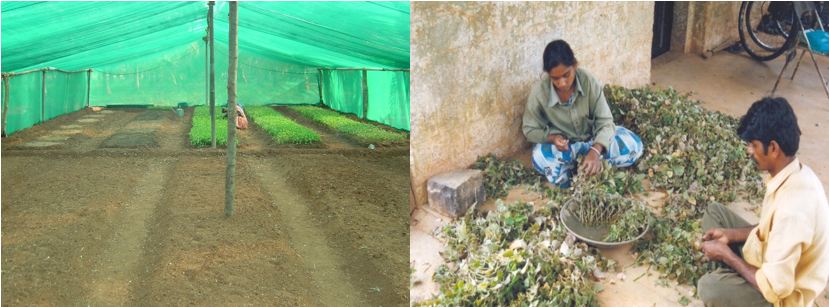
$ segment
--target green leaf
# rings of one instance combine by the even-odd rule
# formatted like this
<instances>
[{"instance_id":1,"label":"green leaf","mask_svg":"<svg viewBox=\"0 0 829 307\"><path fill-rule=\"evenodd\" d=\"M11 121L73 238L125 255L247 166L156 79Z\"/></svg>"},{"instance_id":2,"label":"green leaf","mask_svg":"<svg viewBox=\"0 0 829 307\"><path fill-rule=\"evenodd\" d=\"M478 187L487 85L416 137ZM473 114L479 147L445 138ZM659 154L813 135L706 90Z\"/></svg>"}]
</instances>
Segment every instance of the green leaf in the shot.
<instances>
[{"instance_id":1,"label":"green leaf","mask_svg":"<svg viewBox=\"0 0 829 307\"><path fill-rule=\"evenodd\" d=\"M679 300L678 301L681 305L686 306L690 303L690 300L684 296L680 296Z\"/></svg>"},{"instance_id":2,"label":"green leaf","mask_svg":"<svg viewBox=\"0 0 829 307\"><path fill-rule=\"evenodd\" d=\"M678 176L682 176L684 174L684 170L685 170L684 166L680 165L674 165L673 168L674 173Z\"/></svg>"}]
</instances>

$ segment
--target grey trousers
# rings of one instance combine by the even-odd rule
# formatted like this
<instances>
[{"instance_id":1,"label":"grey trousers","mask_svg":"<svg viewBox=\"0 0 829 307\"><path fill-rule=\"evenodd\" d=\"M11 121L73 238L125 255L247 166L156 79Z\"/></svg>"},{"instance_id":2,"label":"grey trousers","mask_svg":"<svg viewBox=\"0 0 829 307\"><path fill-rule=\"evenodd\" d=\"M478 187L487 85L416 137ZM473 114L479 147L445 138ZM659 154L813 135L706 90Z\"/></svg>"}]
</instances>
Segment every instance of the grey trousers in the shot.
<instances>
[{"instance_id":1,"label":"grey trousers","mask_svg":"<svg viewBox=\"0 0 829 307\"><path fill-rule=\"evenodd\" d=\"M731 307L744 306L748 307L761 306L773 306L763 296L763 295L752 287L740 274L721 262L719 268L702 276L697 287L700 298L707 307ZM725 206L718 203L710 203L706 209L703 219L703 232L713 228L740 228L753 226ZM742 257L742 243L728 245L736 254Z\"/></svg>"}]
</instances>

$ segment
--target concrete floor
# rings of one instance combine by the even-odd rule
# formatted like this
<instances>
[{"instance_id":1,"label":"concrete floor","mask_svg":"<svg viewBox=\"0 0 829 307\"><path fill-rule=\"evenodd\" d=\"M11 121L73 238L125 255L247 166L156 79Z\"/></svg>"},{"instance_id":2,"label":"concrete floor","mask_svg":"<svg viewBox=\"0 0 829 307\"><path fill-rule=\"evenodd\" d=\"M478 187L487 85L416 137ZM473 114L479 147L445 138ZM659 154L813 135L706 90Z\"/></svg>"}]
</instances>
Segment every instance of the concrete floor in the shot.
<instances>
[{"instance_id":1,"label":"concrete floor","mask_svg":"<svg viewBox=\"0 0 829 307\"><path fill-rule=\"evenodd\" d=\"M691 99L701 99L703 107L739 117L745 114L752 102L770 94L779 73L786 61L783 57L767 62L755 62L746 53L732 54L722 51L707 60L697 55L670 52L652 60L651 81L658 87L666 88L670 86L681 93L693 92ZM825 191L829 191L829 161L821 158L829 149L829 101L812 60L808 54L803 59L794 81L787 78L782 79L775 95L787 98L795 109L802 134L798 156L803 163L811 167L823 182ZM604 290L599 295L602 306L681 306L678 302L680 295L690 297L691 286L665 287L656 285L658 273L643 277L634 282L635 278L645 273L646 267L627 266L635 262L625 247L612 250L603 250L604 255L619 262L628 279L610 284L608 280L603 281ZM444 246L430 234L450 220L425 208L417 208L411 216L410 260L416 272L412 277L420 281L412 286L410 293L412 302L419 302L438 294L438 285L431 280L434 270L444 262L438 253ZM759 221L757 215L744 209L749 205L745 203L729 204L733 210L751 222ZM529 201L536 197L516 188L504 201L509 202L517 199ZM829 58L816 56L825 77L829 78ZM530 149L512 157L530 165ZM653 192L647 202L657 206L664 194ZM829 299L825 298L829 284L816 302L818 306L829 306ZM703 306L700 300L692 300L690 306ZM789 68L784 76L790 77L793 69Z\"/></svg>"}]
</instances>

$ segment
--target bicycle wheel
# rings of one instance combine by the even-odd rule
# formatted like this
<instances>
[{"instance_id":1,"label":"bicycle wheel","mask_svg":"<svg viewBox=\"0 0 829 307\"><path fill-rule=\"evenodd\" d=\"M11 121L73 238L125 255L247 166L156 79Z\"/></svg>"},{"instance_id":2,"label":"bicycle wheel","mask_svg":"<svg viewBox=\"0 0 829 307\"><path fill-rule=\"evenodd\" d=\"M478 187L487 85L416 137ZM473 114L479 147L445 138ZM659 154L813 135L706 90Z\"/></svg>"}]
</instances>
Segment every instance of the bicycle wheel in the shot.
<instances>
[{"instance_id":1,"label":"bicycle wheel","mask_svg":"<svg viewBox=\"0 0 829 307\"><path fill-rule=\"evenodd\" d=\"M738 24L740 37L743 47L751 57L759 61L767 61L777 58L791 46L796 39L796 35L791 35L799 30L794 24L795 20L791 2L772 4L765 1L744 1L741 6ZM788 6L769 10L769 5L783 5Z\"/></svg>"}]
</instances>

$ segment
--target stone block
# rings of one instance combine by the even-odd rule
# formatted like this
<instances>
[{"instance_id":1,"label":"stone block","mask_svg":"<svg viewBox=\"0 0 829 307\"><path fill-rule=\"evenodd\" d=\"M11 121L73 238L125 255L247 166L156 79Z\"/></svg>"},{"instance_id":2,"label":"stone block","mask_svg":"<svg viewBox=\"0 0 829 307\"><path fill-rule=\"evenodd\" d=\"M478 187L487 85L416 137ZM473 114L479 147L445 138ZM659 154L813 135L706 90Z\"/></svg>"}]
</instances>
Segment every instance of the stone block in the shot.
<instances>
[{"instance_id":1,"label":"stone block","mask_svg":"<svg viewBox=\"0 0 829 307\"><path fill-rule=\"evenodd\" d=\"M483 171L477 170L465 169L443 173L435 176L427 180L428 200L431 207L441 213L454 219L463 216L473 204L483 205L485 198L485 191L483 185Z\"/></svg>"}]
</instances>

